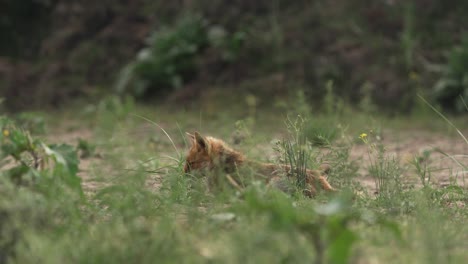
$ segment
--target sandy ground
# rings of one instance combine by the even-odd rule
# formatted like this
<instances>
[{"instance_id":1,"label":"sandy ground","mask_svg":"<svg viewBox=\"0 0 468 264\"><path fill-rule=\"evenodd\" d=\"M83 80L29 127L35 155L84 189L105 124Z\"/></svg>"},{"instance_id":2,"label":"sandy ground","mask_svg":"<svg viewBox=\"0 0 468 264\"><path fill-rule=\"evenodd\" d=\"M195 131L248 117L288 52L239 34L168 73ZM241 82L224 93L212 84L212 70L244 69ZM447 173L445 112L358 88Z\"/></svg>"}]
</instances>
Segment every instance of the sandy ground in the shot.
<instances>
[{"instance_id":1,"label":"sandy ground","mask_svg":"<svg viewBox=\"0 0 468 264\"><path fill-rule=\"evenodd\" d=\"M413 164L416 158L421 165L426 165L427 170L430 175L432 183L440 187L444 187L448 185L452 182L464 188L468 188L468 172L463 170L463 168L453 160L442 153L454 156L460 162L465 165L468 164L468 156L462 157L459 155L468 155L468 144L460 137L448 136L426 131L410 130L402 132L398 130L398 135L391 130L387 130L382 133L382 143L385 147L387 157L394 157L398 160L403 171L403 181L408 184L419 186L421 185L421 181ZM362 145L354 145L351 151L351 159L358 160L360 164L359 168L360 180L367 188L375 189L375 183L367 169L371 161L369 157L369 147L364 144ZM426 158L423 157L425 152L431 154Z\"/></svg>"},{"instance_id":2,"label":"sandy ground","mask_svg":"<svg viewBox=\"0 0 468 264\"><path fill-rule=\"evenodd\" d=\"M395 157L399 160L400 166L403 170L403 174L402 178L404 183L417 186L421 186L421 181L415 172L415 167L409 163L418 157L421 164L426 164L430 172L432 184L439 187L444 187L452 183L456 183L459 187L468 188L468 172L463 170L457 163L445 156L438 151L439 150L451 155L465 155L465 157L457 156L457 158L461 163L466 165L468 162L468 146L460 136L449 136L438 133L416 130L398 131L386 130L382 132L380 142L384 144L387 157ZM375 182L367 169L372 160L369 157L369 146L365 144L354 144L350 153L350 159L355 160L359 166L358 175L357 180L366 188L370 191L375 191ZM98 189L108 184L101 181L96 181L93 175L93 165L106 166L106 159L98 155L97 157L81 159L79 176L83 179L83 186L86 192L94 192ZM92 131L88 129L78 129L71 131L58 129L48 138L49 142L63 142L75 145L79 138L93 141L92 140L94 136ZM160 176L156 175L151 175L148 185L152 188L158 188ZM154 130L146 127L136 128L136 134L140 137ZM430 156L426 159L422 159L424 152L429 152ZM267 149L272 146L265 145L258 148L260 149ZM465 135L468 135L468 131L466 131ZM108 170L113 170L110 166Z\"/></svg>"}]
</instances>

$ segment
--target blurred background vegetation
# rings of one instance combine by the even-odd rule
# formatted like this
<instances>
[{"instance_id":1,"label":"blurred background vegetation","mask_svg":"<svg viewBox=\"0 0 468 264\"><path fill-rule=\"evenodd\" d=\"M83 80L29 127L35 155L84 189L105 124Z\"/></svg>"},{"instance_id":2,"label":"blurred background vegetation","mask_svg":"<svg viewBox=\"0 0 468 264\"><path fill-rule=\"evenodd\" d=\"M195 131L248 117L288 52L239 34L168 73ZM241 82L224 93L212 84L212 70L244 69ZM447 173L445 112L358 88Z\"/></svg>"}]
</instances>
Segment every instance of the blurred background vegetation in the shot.
<instances>
[{"instance_id":1,"label":"blurred background vegetation","mask_svg":"<svg viewBox=\"0 0 468 264\"><path fill-rule=\"evenodd\" d=\"M320 109L330 94L339 102L359 107L377 106L380 111L392 113L408 113L417 108L417 93L447 111L462 112L468 99L468 1L460 0L445 1L433 0L320 0L308 1L262 0L254 1L246 0L224 1L219 0L179 1L139 0L3 0L0 14L0 96L5 99L4 105L12 111L50 107L59 107L77 99L97 100L110 94L131 95L139 101L166 102L190 105L214 90L239 95L264 105L271 105L281 99L297 95L297 90L302 90L305 98L315 109Z\"/></svg>"}]
</instances>

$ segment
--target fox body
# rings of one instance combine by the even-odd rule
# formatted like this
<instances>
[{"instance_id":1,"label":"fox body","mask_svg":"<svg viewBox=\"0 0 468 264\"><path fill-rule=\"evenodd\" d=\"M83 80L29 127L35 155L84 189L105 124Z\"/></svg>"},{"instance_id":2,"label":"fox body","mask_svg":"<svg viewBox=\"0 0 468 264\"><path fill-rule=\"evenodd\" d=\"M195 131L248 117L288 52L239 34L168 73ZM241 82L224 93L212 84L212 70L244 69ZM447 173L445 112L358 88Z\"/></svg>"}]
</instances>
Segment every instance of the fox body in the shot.
<instances>
[{"instance_id":1,"label":"fox body","mask_svg":"<svg viewBox=\"0 0 468 264\"><path fill-rule=\"evenodd\" d=\"M286 165L280 165L268 163L263 163L249 160L241 153L231 148L222 140L211 137L203 137L197 131L193 134L187 134L192 144L187 156L184 168L185 173L194 172L200 173L213 171L223 173L228 177L229 182L233 185L238 186L238 181L234 180L231 175L235 173L238 174L239 170L249 170L250 174L259 179L263 179L266 183L279 188L285 192L283 181L292 175L290 166ZM309 196L315 195L317 191L315 187L317 184L323 189L327 191L334 191L335 189L329 184L324 175L330 168L322 165L321 170L306 170L306 189L304 193ZM211 179L212 183L220 179ZM216 175L213 177L220 177Z\"/></svg>"}]
</instances>

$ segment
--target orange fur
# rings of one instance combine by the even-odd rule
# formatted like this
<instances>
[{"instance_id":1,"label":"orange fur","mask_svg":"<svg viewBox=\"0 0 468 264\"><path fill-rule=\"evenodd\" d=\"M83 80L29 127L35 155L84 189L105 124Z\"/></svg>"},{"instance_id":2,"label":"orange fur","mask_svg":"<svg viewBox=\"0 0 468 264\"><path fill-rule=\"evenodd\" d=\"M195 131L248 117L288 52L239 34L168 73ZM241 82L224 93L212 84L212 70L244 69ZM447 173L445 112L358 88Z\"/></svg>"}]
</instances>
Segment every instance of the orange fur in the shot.
<instances>
[{"instance_id":1,"label":"orange fur","mask_svg":"<svg viewBox=\"0 0 468 264\"><path fill-rule=\"evenodd\" d=\"M291 167L287 165L279 165L268 163L262 163L249 160L241 153L231 148L222 140L211 137L202 137L197 131L193 135L187 133L192 144L188 152L184 169L186 173L193 171L210 171L217 170L226 173L230 182L232 182L232 178L228 174L236 172L239 168L248 167L252 169L256 177L264 179L269 184L274 185L279 182L285 175L289 177L291 174ZM329 166L325 165L319 170L306 170L307 177L306 180L307 190L304 191L307 195L312 196L316 194L315 182L318 182L321 188L327 191L334 191L335 189L331 186L323 175L329 170Z\"/></svg>"}]
</instances>

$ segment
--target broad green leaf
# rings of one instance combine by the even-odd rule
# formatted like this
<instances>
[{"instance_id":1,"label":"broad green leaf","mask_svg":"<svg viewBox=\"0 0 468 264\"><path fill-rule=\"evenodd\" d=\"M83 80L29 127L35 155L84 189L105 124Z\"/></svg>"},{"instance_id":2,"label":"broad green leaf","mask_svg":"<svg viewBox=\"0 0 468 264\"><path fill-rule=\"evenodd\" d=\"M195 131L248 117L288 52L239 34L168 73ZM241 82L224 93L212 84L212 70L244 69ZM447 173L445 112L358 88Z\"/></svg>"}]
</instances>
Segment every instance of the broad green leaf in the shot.
<instances>
[{"instance_id":1,"label":"broad green leaf","mask_svg":"<svg viewBox=\"0 0 468 264\"><path fill-rule=\"evenodd\" d=\"M62 165L69 170L72 175L76 175L78 171L79 160L76 151L73 146L65 144L47 146L46 144L42 144L43 149L44 149L46 154L52 157L57 163Z\"/></svg>"},{"instance_id":2,"label":"broad green leaf","mask_svg":"<svg viewBox=\"0 0 468 264\"><path fill-rule=\"evenodd\" d=\"M328 263L340 264L344 264L349 262L349 258L352 247L354 243L358 238L355 233L348 229L344 229L335 240L331 242L327 251L328 259Z\"/></svg>"}]
</instances>

